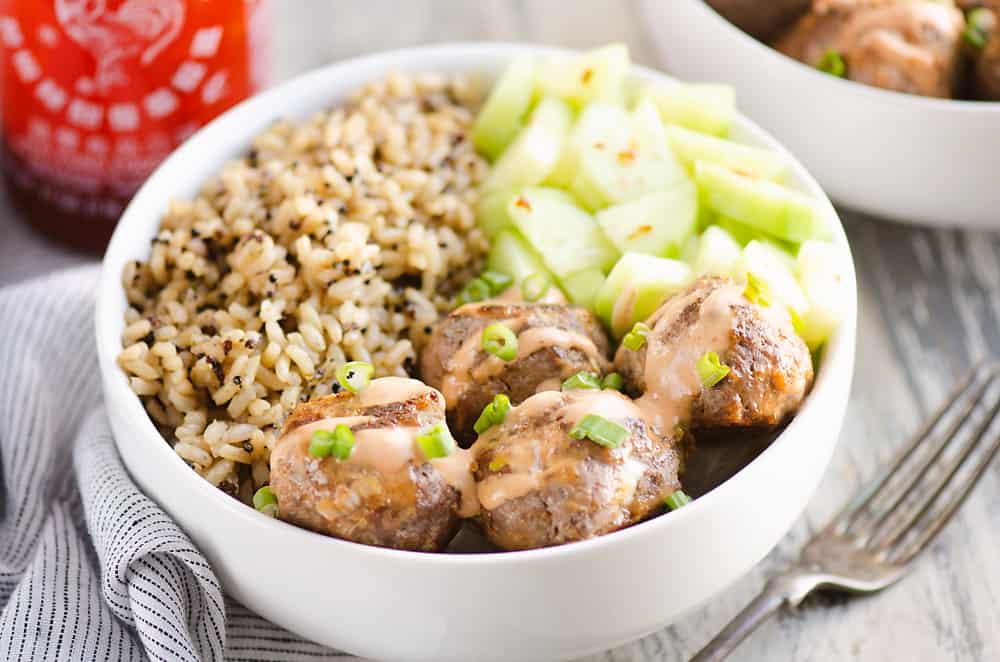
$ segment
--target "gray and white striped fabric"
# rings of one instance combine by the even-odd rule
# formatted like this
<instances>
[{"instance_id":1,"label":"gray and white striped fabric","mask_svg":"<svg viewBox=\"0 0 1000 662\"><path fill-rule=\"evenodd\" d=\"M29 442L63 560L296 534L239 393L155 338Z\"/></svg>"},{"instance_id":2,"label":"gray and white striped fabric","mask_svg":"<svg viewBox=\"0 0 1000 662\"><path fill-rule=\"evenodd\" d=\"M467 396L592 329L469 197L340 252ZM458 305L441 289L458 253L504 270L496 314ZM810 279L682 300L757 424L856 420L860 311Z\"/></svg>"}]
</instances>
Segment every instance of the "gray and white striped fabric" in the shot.
<instances>
[{"instance_id":1,"label":"gray and white striped fabric","mask_svg":"<svg viewBox=\"0 0 1000 662\"><path fill-rule=\"evenodd\" d=\"M0 548L0 660L303 660L345 659L343 655L296 637L225 597L209 563L161 509L137 490L119 460L103 409L93 329L93 305L98 269L89 266L0 290Z\"/></svg>"}]
</instances>

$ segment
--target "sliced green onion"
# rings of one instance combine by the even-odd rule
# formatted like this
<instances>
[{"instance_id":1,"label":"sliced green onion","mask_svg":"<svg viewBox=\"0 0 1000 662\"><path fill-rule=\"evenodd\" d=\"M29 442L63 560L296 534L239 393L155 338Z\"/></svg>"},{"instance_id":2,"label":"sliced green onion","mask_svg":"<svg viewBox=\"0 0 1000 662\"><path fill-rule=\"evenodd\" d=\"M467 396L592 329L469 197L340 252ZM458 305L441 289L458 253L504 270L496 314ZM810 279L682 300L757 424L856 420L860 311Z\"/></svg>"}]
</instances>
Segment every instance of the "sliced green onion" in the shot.
<instances>
[{"instance_id":1,"label":"sliced green onion","mask_svg":"<svg viewBox=\"0 0 1000 662\"><path fill-rule=\"evenodd\" d=\"M752 303L765 307L770 306L772 301L769 288L764 281L751 272L746 272L747 284L743 293L744 297Z\"/></svg>"},{"instance_id":2,"label":"sliced green onion","mask_svg":"<svg viewBox=\"0 0 1000 662\"><path fill-rule=\"evenodd\" d=\"M340 460L344 460L348 459L355 444L355 437L350 427L344 424L338 424L335 428L332 434L332 444L331 451L333 456Z\"/></svg>"},{"instance_id":3,"label":"sliced green onion","mask_svg":"<svg viewBox=\"0 0 1000 662\"><path fill-rule=\"evenodd\" d=\"M691 497L681 490L676 490L665 499L666 504L671 511L676 510L692 501Z\"/></svg>"},{"instance_id":4,"label":"sliced green onion","mask_svg":"<svg viewBox=\"0 0 1000 662\"><path fill-rule=\"evenodd\" d=\"M334 434L328 430L317 430L311 435L308 451L312 457L321 458L328 457L333 452L334 442Z\"/></svg>"},{"instance_id":5,"label":"sliced green onion","mask_svg":"<svg viewBox=\"0 0 1000 662\"><path fill-rule=\"evenodd\" d=\"M584 389L593 389L598 390L602 388L602 383L596 374L590 372L580 371L563 382L561 387L562 391Z\"/></svg>"},{"instance_id":6,"label":"sliced green onion","mask_svg":"<svg viewBox=\"0 0 1000 662\"><path fill-rule=\"evenodd\" d=\"M623 390L624 384L624 379L622 375L616 372L612 372L605 376L602 381L602 388L619 391Z\"/></svg>"},{"instance_id":7,"label":"sliced green onion","mask_svg":"<svg viewBox=\"0 0 1000 662\"><path fill-rule=\"evenodd\" d=\"M545 274L539 273L534 273L524 278L521 284L522 296L527 302L534 302L540 300L548 291L551 286L550 280Z\"/></svg>"},{"instance_id":8,"label":"sliced green onion","mask_svg":"<svg viewBox=\"0 0 1000 662\"><path fill-rule=\"evenodd\" d=\"M637 322L629 333L623 338L622 343L626 348L632 351L638 351L645 343L648 335L651 329L647 324L641 322Z\"/></svg>"},{"instance_id":9,"label":"sliced green onion","mask_svg":"<svg viewBox=\"0 0 1000 662\"><path fill-rule=\"evenodd\" d=\"M489 284L481 278L474 278L466 284L460 292L457 298L458 305L466 304L486 300L491 296L491 289Z\"/></svg>"},{"instance_id":10,"label":"sliced green onion","mask_svg":"<svg viewBox=\"0 0 1000 662\"><path fill-rule=\"evenodd\" d=\"M480 435L493 426L503 423L510 408L511 404L508 396L504 394L498 394L494 396L493 401L486 405L474 425L475 432Z\"/></svg>"},{"instance_id":11,"label":"sliced green onion","mask_svg":"<svg viewBox=\"0 0 1000 662\"><path fill-rule=\"evenodd\" d=\"M502 323L494 323L485 328L482 335L482 345L484 350L497 357L505 361L510 361L517 357L518 343L517 337L513 331Z\"/></svg>"},{"instance_id":12,"label":"sliced green onion","mask_svg":"<svg viewBox=\"0 0 1000 662\"><path fill-rule=\"evenodd\" d=\"M962 37L965 42L977 50L982 50L988 44L990 37L991 19L990 12L986 9L981 7L973 10L968 13L966 19L966 25L962 33Z\"/></svg>"},{"instance_id":13,"label":"sliced green onion","mask_svg":"<svg viewBox=\"0 0 1000 662\"><path fill-rule=\"evenodd\" d=\"M272 517L277 517L278 513L278 500L270 486L263 486L257 490L253 497L253 505L257 511Z\"/></svg>"},{"instance_id":14,"label":"sliced green onion","mask_svg":"<svg viewBox=\"0 0 1000 662\"><path fill-rule=\"evenodd\" d=\"M713 387L729 374L730 369L727 365L722 364L717 353L709 351L702 355L697 362L697 369L700 380L705 388L709 388Z\"/></svg>"},{"instance_id":15,"label":"sliced green onion","mask_svg":"<svg viewBox=\"0 0 1000 662\"><path fill-rule=\"evenodd\" d=\"M569 432L570 436L579 440L586 438L606 448L615 448L619 446L628 438L629 432L625 427L594 414L589 414L579 421Z\"/></svg>"},{"instance_id":16,"label":"sliced green onion","mask_svg":"<svg viewBox=\"0 0 1000 662\"><path fill-rule=\"evenodd\" d=\"M452 453L456 447L456 443L447 426L443 423L439 423L434 426L424 433L417 435L416 440L422 451L426 459L433 459L446 457Z\"/></svg>"},{"instance_id":17,"label":"sliced green onion","mask_svg":"<svg viewBox=\"0 0 1000 662\"><path fill-rule=\"evenodd\" d=\"M496 295L501 293L508 288L512 284L513 280L509 275L500 272L492 271L485 271L479 277L488 285L491 295Z\"/></svg>"},{"instance_id":18,"label":"sliced green onion","mask_svg":"<svg viewBox=\"0 0 1000 662\"><path fill-rule=\"evenodd\" d=\"M843 78L846 74L846 64L840 53L834 49L828 49L816 64L816 68L824 72L834 76Z\"/></svg>"},{"instance_id":19,"label":"sliced green onion","mask_svg":"<svg viewBox=\"0 0 1000 662\"><path fill-rule=\"evenodd\" d=\"M350 361L338 367L335 374L338 381L341 386L352 393L357 393L367 387L374 373L374 368L372 364L360 361Z\"/></svg>"}]
</instances>

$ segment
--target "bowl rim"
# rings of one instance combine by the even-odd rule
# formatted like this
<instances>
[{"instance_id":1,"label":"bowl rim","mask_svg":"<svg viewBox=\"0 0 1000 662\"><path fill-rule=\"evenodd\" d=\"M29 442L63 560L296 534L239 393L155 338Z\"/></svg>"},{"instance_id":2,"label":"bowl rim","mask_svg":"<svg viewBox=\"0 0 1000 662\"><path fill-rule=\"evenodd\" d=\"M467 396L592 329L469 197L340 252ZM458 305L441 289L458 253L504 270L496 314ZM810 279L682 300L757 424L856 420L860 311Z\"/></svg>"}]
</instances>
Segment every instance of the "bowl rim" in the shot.
<instances>
[{"instance_id":1,"label":"bowl rim","mask_svg":"<svg viewBox=\"0 0 1000 662\"><path fill-rule=\"evenodd\" d=\"M592 539L539 549L478 553L421 552L370 546L313 532L265 515L221 492L194 472L172 449L157 429L115 360L121 349L121 333L125 326L121 313L124 295L119 273L130 253L125 231L133 216L139 218L148 198L171 198L171 185L160 181L207 135L222 132L246 118L272 115L267 109L271 101L287 94L300 95L314 83L335 79L337 73L363 65L387 74L398 61L430 61L447 56L461 63L463 54L504 61L519 55L573 55L578 50L519 42L449 42L397 49L345 59L301 73L230 108L191 136L158 166L129 203L118 224L102 260L95 311L95 329L105 402L121 404L135 436L129 443L149 443L148 452L160 455L160 470L172 472L179 487L197 499L215 499L231 522L259 527L261 535L286 536L289 543L328 545L331 553L364 554L386 560L432 565L493 566L556 560L597 551L608 545L622 545L631 539L649 538L683 518L697 517L716 500L723 500L749 468L788 446L815 410L817 416L825 400L837 397L830 375L836 364L853 361L857 309L856 270L842 223L825 193L801 163L769 133L737 110L734 127L754 142L785 155L798 186L817 201L830 222L834 243L840 247L849 261L850 304L837 331L826 344L813 386L798 413L763 452L731 477L685 507ZM633 64L629 74L642 80L670 84L677 80L655 69ZM247 138L227 139L229 147L220 164L234 157ZM310 106L297 111L300 116L319 109ZM338 101L350 93L334 94Z\"/></svg>"},{"instance_id":2,"label":"bowl rim","mask_svg":"<svg viewBox=\"0 0 1000 662\"><path fill-rule=\"evenodd\" d=\"M899 105L916 106L926 110L979 114L1000 113L1000 101L969 99L946 99L905 93L881 88L851 80L826 74L804 63L781 52L768 44L757 39L736 26L703 0L686 0L728 32L730 38L740 42L745 46L756 50L764 57L768 58L774 65L794 69L818 83L830 84L846 92L875 101Z\"/></svg>"}]
</instances>

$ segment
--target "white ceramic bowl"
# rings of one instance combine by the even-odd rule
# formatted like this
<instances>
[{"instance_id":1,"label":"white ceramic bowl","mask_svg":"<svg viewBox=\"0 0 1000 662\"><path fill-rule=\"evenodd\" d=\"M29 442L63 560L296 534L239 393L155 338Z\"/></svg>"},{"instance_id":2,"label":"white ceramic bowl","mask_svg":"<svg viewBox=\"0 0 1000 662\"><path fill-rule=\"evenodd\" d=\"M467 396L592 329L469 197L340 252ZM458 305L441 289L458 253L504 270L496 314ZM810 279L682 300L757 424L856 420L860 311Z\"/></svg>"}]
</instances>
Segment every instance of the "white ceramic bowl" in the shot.
<instances>
[{"instance_id":1,"label":"white ceramic bowl","mask_svg":"<svg viewBox=\"0 0 1000 662\"><path fill-rule=\"evenodd\" d=\"M391 70L498 72L514 54L552 50L511 44L460 44L405 50L352 60L306 74L239 105L190 139L154 173L126 210L105 256L97 312L97 336L107 408L120 453L135 482L182 526L210 561L228 593L258 613L303 636L362 656L394 660L553 660L573 658L618 645L661 628L731 584L760 560L790 528L817 486L835 446L846 405L853 367L856 305L852 299L841 329L829 343L813 390L799 414L773 444L740 473L688 507L619 532L590 541L536 551L475 555L427 554L381 549L329 538L268 518L222 494L190 470L160 437L116 364L126 303L119 279L124 263L145 256L170 197L190 195L228 159L245 151L253 136L279 116L302 117L342 100L347 93ZM796 163L793 174L797 187L822 200L838 241L846 249L846 240L834 211L813 179ZM735 133L743 140L777 149L781 146L746 119L739 118ZM636 68L637 76L656 79L664 75Z\"/></svg>"},{"instance_id":2,"label":"white ceramic bowl","mask_svg":"<svg viewBox=\"0 0 1000 662\"><path fill-rule=\"evenodd\" d=\"M803 163L838 204L893 220L944 226L1000 227L1000 188L997 184L1000 147L1000 103L933 99L891 92L832 77L785 56L740 31L700 0L647 1L647 19L669 72L690 80L715 80L735 85L739 107L782 141Z\"/></svg>"}]
</instances>

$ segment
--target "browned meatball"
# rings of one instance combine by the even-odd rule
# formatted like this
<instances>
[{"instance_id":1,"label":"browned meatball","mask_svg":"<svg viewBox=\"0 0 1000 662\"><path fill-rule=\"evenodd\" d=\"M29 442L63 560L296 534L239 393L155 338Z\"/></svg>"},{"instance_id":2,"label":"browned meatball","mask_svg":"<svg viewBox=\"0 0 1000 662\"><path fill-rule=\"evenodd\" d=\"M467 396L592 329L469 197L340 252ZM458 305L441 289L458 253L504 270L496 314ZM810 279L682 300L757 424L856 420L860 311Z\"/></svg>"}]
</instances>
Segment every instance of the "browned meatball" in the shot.
<instances>
[{"instance_id":1,"label":"browned meatball","mask_svg":"<svg viewBox=\"0 0 1000 662\"><path fill-rule=\"evenodd\" d=\"M787 309L777 304L765 307L750 302L744 296L744 286L728 279L704 278L665 302L648 321L651 328L644 345L635 352L622 345L615 356L615 366L623 375L629 392L642 396L638 404L657 429L669 429L689 423L693 428L770 427L778 425L798 409L814 378L811 357L806 345L795 332ZM699 358L709 352L715 352L721 363L729 367L729 373L714 386L704 387L697 368Z\"/></svg>"},{"instance_id":2,"label":"browned meatball","mask_svg":"<svg viewBox=\"0 0 1000 662\"><path fill-rule=\"evenodd\" d=\"M707 0L707 3L728 20L744 31L761 40L768 41L775 37L785 28L809 10L811 0L768 0L764 2L760 0Z\"/></svg>"},{"instance_id":3,"label":"browned meatball","mask_svg":"<svg viewBox=\"0 0 1000 662\"><path fill-rule=\"evenodd\" d=\"M475 438L473 426L485 406L499 393L505 393L515 405L540 390L558 389L562 381L580 371L588 371L603 374L608 368L609 343L600 323L592 313L582 308L553 304L536 304L485 302L463 306L438 323L421 357L421 377L430 385L440 389L446 399L449 421L457 439L468 444ZM489 354L482 347L483 329L494 323L502 323L519 336L517 357L507 362Z\"/></svg>"},{"instance_id":4,"label":"browned meatball","mask_svg":"<svg viewBox=\"0 0 1000 662\"><path fill-rule=\"evenodd\" d=\"M465 514L475 513L475 495L467 458L461 450L446 458L426 460L415 442L416 435L445 420L444 398L440 393L416 380L391 377L375 380L358 395L342 392L298 405L287 420L271 456L271 486L277 498L280 519L325 534L365 544L409 550L438 551L445 547L458 528L460 511L473 504ZM355 438L355 445L345 461L332 456L317 459L309 453L311 435L318 430L333 430L339 423L349 426Z\"/></svg>"},{"instance_id":5,"label":"browned meatball","mask_svg":"<svg viewBox=\"0 0 1000 662\"><path fill-rule=\"evenodd\" d=\"M654 435L631 400L615 391L578 390L565 392L551 391L536 394L509 412L504 422L487 430L472 449L477 458L474 472L481 504L480 523L491 542L507 551L558 545L602 535L645 519L662 509L666 497L681 487L678 480L679 456L671 439ZM569 431L588 414L594 414L625 427L628 436L619 447L607 448L589 439L572 438Z\"/></svg>"},{"instance_id":6,"label":"browned meatball","mask_svg":"<svg viewBox=\"0 0 1000 662\"><path fill-rule=\"evenodd\" d=\"M812 11L799 20L793 28L776 42L775 46L786 54L814 67L830 49L840 54L846 63L846 74L851 80L895 91L934 97L951 98L960 86L961 34L964 27L963 15L956 7L930 0L816 0Z\"/></svg>"},{"instance_id":7,"label":"browned meatball","mask_svg":"<svg viewBox=\"0 0 1000 662\"><path fill-rule=\"evenodd\" d=\"M986 19L988 40L982 50L975 53L974 86L974 93L977 98L990 101L1000 101L1000 29L998 17L1000 10L1000 0L997 0L997 7L984 10Z\"/></svg>"}]
</instances>

